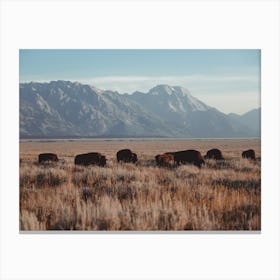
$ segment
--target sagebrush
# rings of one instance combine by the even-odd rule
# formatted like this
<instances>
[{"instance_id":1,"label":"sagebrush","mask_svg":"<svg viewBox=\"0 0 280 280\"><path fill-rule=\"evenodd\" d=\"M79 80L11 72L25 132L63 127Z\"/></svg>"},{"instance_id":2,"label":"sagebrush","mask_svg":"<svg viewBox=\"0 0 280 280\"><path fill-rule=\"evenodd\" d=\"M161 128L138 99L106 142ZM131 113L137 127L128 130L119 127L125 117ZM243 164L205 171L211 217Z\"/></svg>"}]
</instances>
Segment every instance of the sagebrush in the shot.
<instances>
[{"instance_id":1,"label":"sagebrush","mask_svg":"<svg viewBox=\"0 0 280 280\"><path fill-rule=\"evenodd\" d=\"M27 149L21 148L20 179L20 230L109 230L116 231L131 230L135 231L198 230L261 230L261 176L260 161L251 161L240 157L241 148L238 150L229 145L225 161L206 160L206 165L200 169L191 165L186 165L170 168L157 167L152 155L163 151L145 146L147 153L137 151L140 155L138 164L117 163L115 156L115 149L110 152L107 167L87 166L75 166L73 162L73 151L63 154L64 158L57 163L41 164L36 163L36 148L30 153Z\"/></svg>"}]
</instances>

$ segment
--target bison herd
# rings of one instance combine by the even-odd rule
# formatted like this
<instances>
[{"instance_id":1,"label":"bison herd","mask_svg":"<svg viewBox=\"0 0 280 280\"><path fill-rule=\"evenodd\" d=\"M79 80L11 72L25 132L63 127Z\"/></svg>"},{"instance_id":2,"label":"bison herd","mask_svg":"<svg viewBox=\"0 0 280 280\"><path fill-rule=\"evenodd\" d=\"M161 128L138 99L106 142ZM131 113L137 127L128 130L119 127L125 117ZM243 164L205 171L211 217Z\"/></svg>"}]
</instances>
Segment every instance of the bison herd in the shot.
<instances>
[{"instance_id":1,"label":"bison herd","mask_svg":"<svg viewBox=\"0 0 280 280\"><path fill-rule=\"evenodd\" d=\"M155 161L158 166L165 167L169 167L178 166L184 164L193 164L199 168L206 163L203 159L224 160L222 153L219 149L212 149L207 152L204 158L199 151L195 150L187 150L172 152L167 152L163 154L159 154L155 156ZM106 165L107 160L105 156L96 152L92 152L88 153L76 155L74 161L75 165L82 165L86 166L91 165L95 165L103 167ZM129 149L123 149L118 151L116 155L117 162L132 163L136 163L138 160L136 153L134 153ZM43 153L38 156L38 163L51 162L57 162L58 158L56 154L52 153ZM246 159L256 160L255 151L251 149L242 152L242 158L248 158Z\"/></svg>"}]
</instances>

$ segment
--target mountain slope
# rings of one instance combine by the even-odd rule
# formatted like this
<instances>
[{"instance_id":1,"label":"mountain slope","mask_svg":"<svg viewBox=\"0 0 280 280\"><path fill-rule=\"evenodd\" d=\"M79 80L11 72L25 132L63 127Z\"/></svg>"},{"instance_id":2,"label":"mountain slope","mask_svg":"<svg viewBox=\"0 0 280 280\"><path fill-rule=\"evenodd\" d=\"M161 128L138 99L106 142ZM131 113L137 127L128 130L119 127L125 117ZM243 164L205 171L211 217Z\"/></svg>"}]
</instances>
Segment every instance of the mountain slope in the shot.
<instances>
[{"instance_id":1,"label":"mountain slope","mask_svg":"<svg viewBox=\"0 0 280 280\"><path fill-rule=\"evenodd\" d=\"M241 120L242 124L246 125L246 126L251 128L253 130L259 135L260 135L261 125L261 110L259 107L258 109L254 109L242 115L241 116Z\"/></svg>"},{"instance_id":2,"label":"mountain slope","mask_svg":"<svg viewBox=\"0 0 280 280\"><path fill-rule=\"evenodd\" d=\"M30 83L20 84L20 137L27 137L102 137L244 137L253 136L254 132L238 120L232 118L205 104L191 95L188 90L180 87L171 87L167 85L160 85L153 88L147 93L136 92L131 95L122 95L113 91L97 89L88 85L66 81L53 81L49 83ZM251 119L247 115L244 119Z\"/></svg>"},{"instance_id":3,"label":"mountain slope","mask_svg":"<svg viewBox=\"0 0 280 280\"><path fill-rule=\"evenodd\" d=\"M177 127L182 131L184 131L185 136L194 137L248 137L253 135L253 133L249 128L230 118L226 115L214 108L210 107L191 95L189 91L181 87L173 87L166 85L159 85L151 89L148 93L135 92L131 95L126 95L127 98L136 102L143 107L157 115L171 127Z\"/></svg>"},{"instance_id":4,"label":"mountain slope","mask_svg":"<svg viewBox=\"0 0 280 280\"><path fill-rule=\"evenodd\" d=\"M20 133L22 137L58 137L65 136L120 136L124 135L131 136L138 136L147 135L152 136L167 136L171 131L161 120L151 115L140 107L117 93L109 91L99 91L87 85L62 81L58 81L47 84L36 83L20 84Z\"/></svg>"},{"instance_id":5,"label":"mountain slope","mask_svg":"<svg viewBox=\"0 0 280 280\"><path fill-rule=\"evenodd\" d=\"M228 114L228 115L231 119L236 121L240 123L240 124L249 128L253 131L253 135L257 137L260 137L261 133L261 108L257 108L259 109L254 109L249 111L242 115L240 115L232 113Z\"/></svg>"}]
</instances>

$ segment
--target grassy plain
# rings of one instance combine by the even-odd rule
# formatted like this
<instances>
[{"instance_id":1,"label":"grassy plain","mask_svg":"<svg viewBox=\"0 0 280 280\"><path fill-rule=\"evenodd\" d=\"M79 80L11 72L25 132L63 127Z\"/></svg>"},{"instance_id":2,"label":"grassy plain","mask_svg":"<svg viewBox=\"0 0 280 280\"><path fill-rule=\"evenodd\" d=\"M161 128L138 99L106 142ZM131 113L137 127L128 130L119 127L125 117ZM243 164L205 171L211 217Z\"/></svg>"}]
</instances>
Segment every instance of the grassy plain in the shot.
<instances>
[{"instance_id":1,"label":"grassy plain","mask_svg":"<svg viewBox=\"0 0 280 280\"><path fill-rule=\"evenodd\" d=\"M255 162L241 158L242 151L251 148L255 150L257 157L260 157L260 140L254 139L236 139L168 140L159 139L149 140L140 140L118 139L120 140L70 141L20 141L20 230L27 230L131 230L135 231L198 230L261 230L261 164L259 160ZM173 168L156 167L154 159L155 154L173 151L192 149L199 150L204 156L210 148L217 148L221 150L226 160L220 161L207 160L205 166L200 169L191 165L184 165ZM74 155L86 152L100 152L108 158L107 166L103 168L95 166L88 167L74 166ZM136 165L132 164L121 164L116 162L116 152L124 148L128 148L137 153L139 161ZM38 154L43 152L55 152L61 160L57 163L38 165Z\"/></svg>"}]
</instances>

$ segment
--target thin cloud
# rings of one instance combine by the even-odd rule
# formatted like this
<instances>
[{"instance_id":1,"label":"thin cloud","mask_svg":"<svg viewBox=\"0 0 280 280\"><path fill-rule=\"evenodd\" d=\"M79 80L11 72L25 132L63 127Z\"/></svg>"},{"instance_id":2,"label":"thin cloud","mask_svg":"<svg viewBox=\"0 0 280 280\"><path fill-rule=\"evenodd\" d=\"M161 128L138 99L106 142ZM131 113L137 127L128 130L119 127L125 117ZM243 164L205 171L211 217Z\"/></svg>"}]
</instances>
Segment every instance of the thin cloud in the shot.
<instances>
[{"instance_id":1,"label":"thin cloud","mask_svg":"<svg viewBox=\"0 0 280 280\"><path fill-rule=\"evenodd\" d=\"M105 89L117 90L123 93L123 92L146 91L158 84L167 84L175 86L176 85L185 87L189 87L193 85L202 84L207 85L211 83L218 83L239 82L258 83L258 77L254 76L247 75L233 76L216 76L194 75L190 75L186 76L161 76L157 77L149 76L109 76L90 78L76 79L84 83L90 84L100 88Z\"/></svg>"},{"instance_id":2,"label":"thin cloud","mask_svg":"<svg viewBox=\"0 0 280 280\"><path fill-rule=\"evenodd\" d=\"M93 82L97 83L112 82L131 82L136 81L134 82L155 81L153 80L170 81L172 82L177 81L198 81L199 79L200 83L202 80L207 81L211 81L215 82L220 81L257 81L258 77L250 75L234 76L216 76L196 75L190 75L186 76L133 76L107 76L90 78L84 79L86 78L78 79L79 80L86 82L86 81L91 83Z\"/></svg>"}]
</instances>

